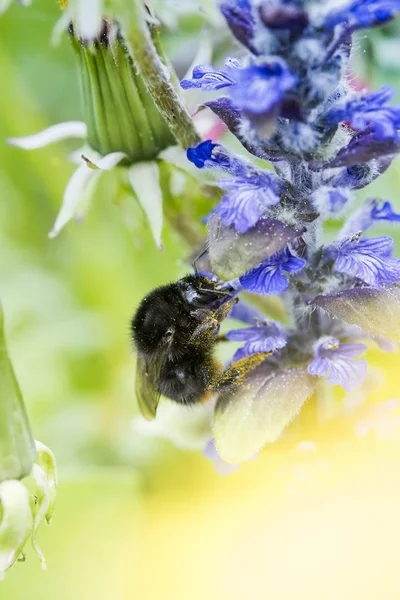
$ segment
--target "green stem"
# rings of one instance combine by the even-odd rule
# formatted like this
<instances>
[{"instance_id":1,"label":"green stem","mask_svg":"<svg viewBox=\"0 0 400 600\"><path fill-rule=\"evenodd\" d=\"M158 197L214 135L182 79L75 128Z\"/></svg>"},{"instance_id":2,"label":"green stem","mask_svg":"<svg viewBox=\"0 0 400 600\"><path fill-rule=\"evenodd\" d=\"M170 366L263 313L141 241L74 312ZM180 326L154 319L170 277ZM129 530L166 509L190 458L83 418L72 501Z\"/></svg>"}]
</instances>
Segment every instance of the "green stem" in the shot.
<instances>
[{"instance_id":1,"label":"green stem","mask_svg":"<svg viewBox=\"0 0 400 600\"><path fill-rule=\"evenodd\" d=\"M20 479L28 475L31 471L35 455L35 446L22 395L15 376L12 365L7 352L3 326L3 314L0 306L0 482L9 479Z\"/></svg>"},{"instance_id":2,"label":"green stem","mask_svg":"<svg viewBox=\"0 0 400 600\"><path fill-rule=\"evenodd\" d=\"M141 0L132 0L127 9L125 2L121 2L119 13L124 37L127 43L134 62L142 75L147 88L160 112L163 116L175 138L185 148L196 144L201 140L196 131L191 118L173 84L172 78L157 52L147 23L145 9Z\"/></svg>"}]
</instances>

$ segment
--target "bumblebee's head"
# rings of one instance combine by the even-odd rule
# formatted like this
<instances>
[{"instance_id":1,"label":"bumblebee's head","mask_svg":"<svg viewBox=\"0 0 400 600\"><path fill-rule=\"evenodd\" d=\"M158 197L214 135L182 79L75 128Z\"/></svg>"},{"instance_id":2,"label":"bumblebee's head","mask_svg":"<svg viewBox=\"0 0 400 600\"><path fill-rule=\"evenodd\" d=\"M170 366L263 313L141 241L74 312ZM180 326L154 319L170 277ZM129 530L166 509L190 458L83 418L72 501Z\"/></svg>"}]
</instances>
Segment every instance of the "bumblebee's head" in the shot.
<instances>
[{"instance_id":1,"label":"bumblebee's head","mask_svg":"<svg viewBox=\"0 0 400 600\"><path fill-rule=\"evenodd\" d=\"M216 281L200 274L196 274L194 275L189 275L181 279L177 284L180 288L182 294L191 309L204 308L211 308L215 307L216 303L219 304L229 297L229 290L223 290L219 289L219 283Z\"/></svg>"}]
</instances>

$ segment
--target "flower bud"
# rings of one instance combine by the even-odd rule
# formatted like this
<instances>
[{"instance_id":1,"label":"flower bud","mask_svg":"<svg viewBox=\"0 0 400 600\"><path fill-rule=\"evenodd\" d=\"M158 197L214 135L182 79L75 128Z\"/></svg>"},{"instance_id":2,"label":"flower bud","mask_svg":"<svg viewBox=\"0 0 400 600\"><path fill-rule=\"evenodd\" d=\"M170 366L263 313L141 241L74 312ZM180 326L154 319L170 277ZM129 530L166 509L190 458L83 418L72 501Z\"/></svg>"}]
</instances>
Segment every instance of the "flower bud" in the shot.
<instances>
[{"instance_id":1,"label":"flower bud","mask_svg":"<svg viewBox=\"0 0 400 600\"><path fill-rule=\"evenodd\" d=\"M141 75L132 60L118 26L104 21L102 31L93 44L77 37L72 24L70 28L70 35L77 59L82 95L85 121L87 125L87 142L92 149L104 156L113 152L124 152L129 163L154 159L164 149L176 143L174 138L147 89Z\"/></svg>"},{"instance_id":2,"label":"flower bud","mask_svg":"<svg viewBox=\"0 0 400 600\"><path fill-rule=\"evenodd\" d=\"M0 581L4 576L5 572L21 556L23 548L32 530L33 520L30 506L29 493L24 484L19 481L11 480L0 482Z\"/></svg>"}]
</instances>

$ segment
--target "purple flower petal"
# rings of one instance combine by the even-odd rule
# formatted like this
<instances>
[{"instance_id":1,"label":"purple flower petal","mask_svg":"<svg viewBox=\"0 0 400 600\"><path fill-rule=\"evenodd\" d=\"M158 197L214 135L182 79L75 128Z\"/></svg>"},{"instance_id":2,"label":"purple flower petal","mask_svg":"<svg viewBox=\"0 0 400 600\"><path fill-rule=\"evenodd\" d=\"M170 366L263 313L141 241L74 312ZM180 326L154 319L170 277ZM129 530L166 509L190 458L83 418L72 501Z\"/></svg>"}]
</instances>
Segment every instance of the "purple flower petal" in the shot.
<instances>
[{"instance_id":1,"label":"purple flower petal","mask_svg":"<svg viewBox=\"0 0 400 600\"><path fill-rule=\"evenodd\" d=\"M245 322L252 325L256 320L261 321L264 319L264 315L254 307L242 301L241 301L233 305L229 315L230 318Z\"/></svg>"},{"instance_id":2,"label":"purple flower petal","mask_svg":"<svg viewBox=\"0 0 400 600\"><path fill-rule=\"evenodd\" d=\"M326 17L324 24L327 29L332 29L339 24L345 24L347 28L354 30L377 25L381 25L392 19L400 9L400 0L354 0L346 5L330 12Z\"/></svg>"},{"instance_id":3,"label":"purple flower petal","mask_svg":"<svg viewBox=\"0 0 400 600\"><path fill-rule=\"evenodd\" d=\"M225 335L231 341L242 341L246 342L243 348L243 355L246 356L257 353L266 353L273 352L286 346L287 341L282 331L277 324L271 321L267 323L252 327L236 330L232 330Z\"/></svg>"},{"instance_id":4,"label":"purple flower petal","mask_svg":"<svg viewBox=\"0 0 400 600\"><path fill-rule=\"evenodd\" d=\"M385 106L386 102L392 97L394 92L388 85L377 92L362 96L346 102L343 106L334 108L329 112L326 118L332 123L337 123L345 121L349 121L354 130L361 131L368 128L373 132L377 140L393 139L399 141L400 137L398 131L400 124L400 107L396 106Z\"/></svg>"},{"instance_id":5,"label":"purple flower petal","mask_svg":"<svg viewBox=\"0 0 400 600\"><path fill-rule=\"evenodd\" d=\"M365 231L371 227L377 221L386 221L389 223L396 223L400 222L400 214L393 211L391 204L387 201L380 202L373 198L372 200L366 201L351 217L345 224L340 233L340 237L343 239L351 236L360 231Z\"/></svg>"},{"instance_id":6,"label":"purple flower petal","mask_svg":"<svg viewBox=\"0 0 400 600\"><path fill-rule=\"evenodd\" d=\"M236 176L245 176L251 165L241 160L231 153L221 145L215 143L211 140L206 140L193 147L187 149L187 159L191 162L198 168L215 168L229 173Z\"/></svg>"},{"instance_id":7,"label":"purple flower petal","mask_svg":"<svg viewBox=\"0 0 400 600\"><path fill-rule=\"evenodd\" d=\"M389 201L385 201L380 205L377 201L373 201L371 212L371 219L375 221L376 220L382 220L392 222L400 222L400 213L394 212Z\"/></svg>"},{"instance_id":8,"label":"purple flower petal","mask_svg":"<svg viewBox=\"0 0 400 600\"><path fill-rule=\"evenodd\" d=\"M282 59L276 58L263 64L252 65L248 68L240 69L236 72L236 85L230 89L230 95L235 106L239 109L250 115L267 115L282 100L285 93L296 85L297 81L297 77L289 71L285 63Z\"/></svg>"},{"instance_id":9,"label":"purple flower petal","mask_svg":"<svg viewBox=\"0 0 400 600\"><path fill-rule=\"evenodd\" d=\"M351 238L336 245L333 251L336 256L335 269L340 272L360 279L366 283L374 287L381 287L382 285L394 283L400 279L400 260L396 259L390 258L393 247L393 241L390 237L384 236L367 239Z\"/></svg>"},{"instance_id":10,"label":"purple flower petal","mask_svg":"<svg viewBox=\"0 0 400 600\"><path fill-rule=\"evenodd\" d=\"M245 177L219 181L219 185L230 192L224 196L219 204L213 211L221 216L222 222L227 226L233 225L235 229L238 233L244 233L254 226L265 213L267 208L278 203L280 199L279 194L282 188L282 181L275 176L271 174L260 172L255 172L246 179Z\"/></svg>"},{"instance_id":11,"label":"purple flower petal","mask_svg":"<svg viewBox=\"0 0 400 600\"><path fill-rule=\"evenodd\" d=\"M235 84L235 80L230 76L228 72L223 70L218 70L209 65L197 65L192 72L192 79L184 79L179 83L183 89L199 88L208 91L218 90Z\"/></svg>"},{"instance_id":12,"label":"purple flower petal","mask_svg":"<svg viewBox=\"0 0 400 600\"><path fill-rule=\"evenodd\" d=\"M293 273L302 269L305 265L306 261L293 255L288 248L286 248L258 266L244 274L239 279L243 289L260 295L277 294L286 290L289 284L288 279L284 276L283 272Z\"/></svg>"},{"instance_id":13,"label":"purple flower petal","mask_svg":"<svg viewBox=\"0 0 400 600\"><path fill-rule=\"evenodd\" d=\"M231 99L227 97L220 98L203 104L215 113L223 122L227 126L229 130L239 141L247 151L259 158L266 160L277 160L283 153L276 149L266 148L265 144L260 141L254 131L251 137L245 134L246 124L248 127L248 120L238 108L236 108Z\"/></svg>"},{"instance_id":14,"label":"purple flower petal","mask_svg":"<svg viewBox=\"0 0 400 600\"><path fill-rule=\"evenodd\" d=\"M376 134L367 130L353 136L348 145L340 150L334 159L322 168L328 168L357 165L368 162L375 158L381 158L396 155L400 150L400 141L396 139L377 139Z\"/></svg>"},{"instance_id":15,"label":"purple flower petal","mask_svg":"<svg viewBox=\"0 0 400 600\"><path fill-rule=\"evenodd\" d=\"M254 34L255 23L252 11L251 0L222 0L220 3L220 9L230 29L237 40L253 52L255 51L252 41Z\"/></svg>"},{"instance_id":16,"label":"purple flower petal","mask_svg":"<svg viewBox=\"0 0 400 600\"><path fill-rule=\"evenodd\" d=\"M316 345L315 350L315 357L308 368L308 372L313 375L322 376L326 376L329 383L340 385L348 392L352 387L361 385L365 379L367 368L367 362L364 360L353 360L362 353L366 351L367 347L362 344L342 344L335 338L325 338Z\"/></svg>"}]
</instances>

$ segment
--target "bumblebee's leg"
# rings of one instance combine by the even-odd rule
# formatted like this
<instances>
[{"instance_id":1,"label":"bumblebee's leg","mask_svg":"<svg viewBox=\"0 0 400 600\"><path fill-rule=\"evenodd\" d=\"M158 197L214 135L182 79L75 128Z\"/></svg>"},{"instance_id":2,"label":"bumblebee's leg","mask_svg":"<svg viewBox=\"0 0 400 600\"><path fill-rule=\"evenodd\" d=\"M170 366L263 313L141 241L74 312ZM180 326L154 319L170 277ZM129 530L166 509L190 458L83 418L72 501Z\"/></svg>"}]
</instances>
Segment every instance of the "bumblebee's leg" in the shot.
<instances>
[{"instance_id":1,"label":"bumblebee's leg","mask_svg":"<svg viewBox=\"0 0 400 600\"><path fill-rule=\"evenodd\" d=\"M215 318L211 317L199 324L192 335L190 339L196 343L200 343L208 341L209 339L213 340L218 333L220 325L218 321Z\"/></svg>"},{"instance_id":2,"label":"bumblebee's leg","mask_svg":"<svg viewBox=\"0 0 400 600\"><path fill-rule=\"evenodd\" d=\"M213 315L215 319L219 322L222 322L228 315L231 310L233 305L237 303L240 300L237 298L231 298L233 299L229 300L213 311Z\"/></svg>"},{"instance_id":3,"label":"bumblebee's leg","mask_svg":"<svg viewBox=\"0 0 400 600\"><path fill-rule=\"evenodd\" d=\"M273 353L257 353L244 358L230 365L226 371L222 375L219 381L218 386L219 389L233 385L240 385L245 375L254 369L264 361L266 357L271 355Z\"/></svg>"},{"instance_id":4,"label":"bumblebee's leg","mask_svg":"<svg viewBox=\"0 0 400 600\"><path fill-rule=\"evenodd\" d=\"M229 341L225 334L221 334L219 335L217 335L216 339L215 337L215 342L222 343L220 342L225 342Z\"/></svg>"}]
</instances>

